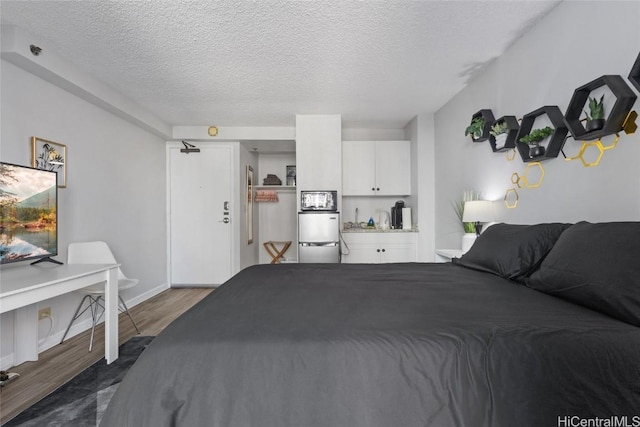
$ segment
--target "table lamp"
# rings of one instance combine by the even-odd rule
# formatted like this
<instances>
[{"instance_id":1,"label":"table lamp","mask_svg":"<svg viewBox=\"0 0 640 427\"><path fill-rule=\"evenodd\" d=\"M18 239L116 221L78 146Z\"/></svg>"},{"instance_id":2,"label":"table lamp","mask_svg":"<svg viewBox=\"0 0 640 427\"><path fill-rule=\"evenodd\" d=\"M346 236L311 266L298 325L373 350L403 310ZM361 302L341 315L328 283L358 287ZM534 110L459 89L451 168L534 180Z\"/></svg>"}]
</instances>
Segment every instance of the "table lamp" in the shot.
<instances>
[{"instance_id":1,"label":"table lamp","mask_svg":"<svg viewBox=\"0 0 640 427\"><path fill-rule=\"evenodd\" d=\"M462 221L465 222L471 222L475 224L476 236L477 236L481 233L482 223L492 222L494 219L491 201L478 200L476 201L469 201L465 202Z\"/></svg>"}]
</instances>

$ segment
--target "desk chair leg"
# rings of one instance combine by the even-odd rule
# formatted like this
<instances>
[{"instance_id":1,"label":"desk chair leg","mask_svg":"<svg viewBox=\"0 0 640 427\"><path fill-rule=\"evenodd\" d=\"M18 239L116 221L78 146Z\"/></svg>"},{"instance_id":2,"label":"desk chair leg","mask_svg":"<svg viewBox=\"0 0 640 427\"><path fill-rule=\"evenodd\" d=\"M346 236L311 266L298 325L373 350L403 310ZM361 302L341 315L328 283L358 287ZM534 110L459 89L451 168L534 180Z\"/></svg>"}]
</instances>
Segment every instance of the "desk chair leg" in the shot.
<instances>
[{"instance_id":1,"label":"desk chair leg","mask_svg":"<svg viewBox=\"0 0 640 427\"><path fill-rule=\"evenodd\" d=\"M119 296L120 301L122 305L124 308L124 312L127 314L131 321L138 334L140 334L140 332L138 328L125 303L121 296Z\"/></svg>"},{"instance_id":2,"label":"desk chair leg","mask_svg":"<svg viewBox=\"0 0 640 427\"><path fill-rule=\"evenodd\" d=\"M81 312L80 311L84 303L87 298L90 298L90 295L85 295L82 300L78 306L76 311L69 324L60 342L61 345L64 341L71 327L75 320L81 316L86 310L90 308L90 305L88 306Z\"/></svg>"},{"instance_id":3,"label":"desk chair leg","mask_svg":"<svg viewBox=\"0 0 640 427\"><path fill-rule=\"evenodd\" d=\"M91 298L91 303L92 323L91 336L90 341L89 352L91 352L93 343L95 328L99 320L102 315L98 316L98 307L102 307L100 303L101 296L99 296L95 299Z\"/></svg>"}]
</instances>

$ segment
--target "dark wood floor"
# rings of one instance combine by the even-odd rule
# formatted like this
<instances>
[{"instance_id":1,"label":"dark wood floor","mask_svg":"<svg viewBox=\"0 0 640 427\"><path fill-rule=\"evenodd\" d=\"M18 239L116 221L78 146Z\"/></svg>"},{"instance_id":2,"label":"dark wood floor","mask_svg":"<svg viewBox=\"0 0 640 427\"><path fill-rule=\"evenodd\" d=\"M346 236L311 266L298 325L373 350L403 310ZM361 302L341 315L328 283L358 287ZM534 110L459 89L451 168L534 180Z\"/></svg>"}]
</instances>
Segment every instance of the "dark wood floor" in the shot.
<instances>
[{"instance_id":1,"label":"dark wood floor","mask_svg":"<svg viewBox=\"0 0 640 427\"><path fill-rule=\"evenodd\" d=\"M92 353L88 352L90 331L86 331L40 354L37 362L26 362L9 370L21 374L19 378L0 389L0 424L3 424L56 389L93 364L104 357L104 324L97 327ZM143 336L155 336L177 317L211 292L213 289L191 288L170 289L132 308L131 312ZM120 313L119 322L119 343L122 344L135 335L136 331L126 315Z\"/></svg>"}]
</instances>

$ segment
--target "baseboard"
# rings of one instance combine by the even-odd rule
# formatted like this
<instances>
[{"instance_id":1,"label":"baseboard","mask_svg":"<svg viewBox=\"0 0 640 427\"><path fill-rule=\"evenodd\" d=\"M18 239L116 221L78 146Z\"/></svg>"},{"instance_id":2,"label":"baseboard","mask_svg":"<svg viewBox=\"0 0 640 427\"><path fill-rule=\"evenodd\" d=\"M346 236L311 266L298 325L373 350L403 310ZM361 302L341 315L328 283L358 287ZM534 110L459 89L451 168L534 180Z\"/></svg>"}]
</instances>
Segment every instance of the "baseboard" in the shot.
<instances>
[{"instance_id":1,"label":"baseboard","mask_svg":"<svg viewBox=\"0 0 640 427\"><path fill-rule=\"evenodd\" d=\"M145 292L125 301L128 307L134 307L139 304L157 295L170 288L167 282L160 285Z\"/></svg>"},{"instance_id":2,"label":"baseboard","mask_svg":"<svg viewBox=\"0 0 640 427\"><path fill-rule=\"evenodd\" d=\"M168 289L169 289L168 283L164 283L160 285L134 297L125 300L127 307L131 308L155 296ZM38 353L41 353L59 344L63 336L67 325L65 325L64 329L43 339L39 340L38 345ZM82 321L75 322L70 329L67 335L67 339L79 334L91 328L92 324L91 319L89 318ZM5 370L14 366L15 357L13 353L0 357L0 369Z\"/></svg>"},{"instance_id":3,"label":"baseboard","mask_svg":"<svg viewBox=\"0 0 640 427\"><path fill-rule=\"evenodd\" d=\"M9 353L11 354L6 355L1 358L0 359L0 370L7 370L12 367L14 366L14 362L15 358L14 357L14 353Z\"/></svg>"}]
</instances>

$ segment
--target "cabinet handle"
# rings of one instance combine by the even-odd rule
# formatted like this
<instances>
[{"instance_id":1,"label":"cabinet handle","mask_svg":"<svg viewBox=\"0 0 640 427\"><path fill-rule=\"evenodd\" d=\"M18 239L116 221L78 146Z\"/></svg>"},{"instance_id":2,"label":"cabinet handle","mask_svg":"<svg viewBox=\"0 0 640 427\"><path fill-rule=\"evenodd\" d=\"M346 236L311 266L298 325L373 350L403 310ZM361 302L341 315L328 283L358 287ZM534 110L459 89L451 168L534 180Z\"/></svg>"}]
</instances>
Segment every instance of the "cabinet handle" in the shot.
<instances>
[{"instance_id":1,"label":"cabinet handle","mask_svg":"<svg viewBox=\"0 0 640 427\"><path fill-rule=\"evenodd\" d=\"M380 191L380 188L376 188L376 191Z\"/></svg>"},{"instance_id":2,"label":"cabinet handle","mask_svg":"<svg viewBox=\"0 0 640 427\"><path fill-rule=\"evenodd\" d=\"M378 254L380 251L380 249L377 249Z\"/></svg>"},{"instance_id":3,"label":"cabinet handle","mask_svg":"<svg viewBox=\"0 0 640 427\"><path fill-rule=\"evenodd\" d=\"M385 249L382 249L382 252L385 252Z\"/></svg>"},{"instance_id":4,"label":"cabinet handle","mask_svg":"<svg viewBox=\"0 0 640 427\"><path fill-rule=\"evenodd\" d=\"M375 188L373 187L370 189L373 191L375 191Z\"/></svg>"}]
</instances>

